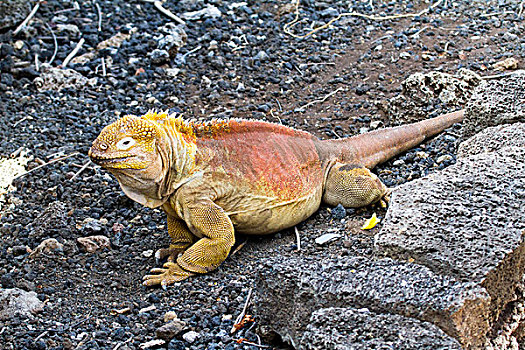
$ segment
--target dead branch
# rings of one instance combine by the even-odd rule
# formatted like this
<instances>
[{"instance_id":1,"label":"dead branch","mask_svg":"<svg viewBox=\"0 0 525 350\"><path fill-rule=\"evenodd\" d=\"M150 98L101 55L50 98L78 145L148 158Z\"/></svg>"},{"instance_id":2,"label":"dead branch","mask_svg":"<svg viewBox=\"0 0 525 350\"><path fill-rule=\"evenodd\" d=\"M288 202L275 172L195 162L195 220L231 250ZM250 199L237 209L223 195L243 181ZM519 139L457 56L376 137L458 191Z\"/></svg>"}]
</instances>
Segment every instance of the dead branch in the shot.
<instances>
[{"instance_id":1,"label":"dead branch","mask_svg":"<svg viewBox=\"0 0 525 350\"><path fill-rule=\"evenodd\" d=\"M515 12L511 11L501 11L503 12L499 12L491 13L481 14L480 17L486 18L496 16L511 14L515 14Z\"/></svg>"},{"instance_id":2,"label":"dead branch","mask_svg":"<svg viewBox=\"0 0 525 350\"><path fill-rule=\"evenodd\" d=\"M64 13L66 12L75 11L80 9L80 7L77 1L76 0L73 4L73 7L71 8L55 11L54 14Z\"/></svg>"},{"instance_id":3,"label":"dead branch","mask_svg":"<svg viewBox=\"0 0 525 350\"><path fill-rule=\"evenodd\" d=\"M321 103L325 101L330 97L337 93L338 92L344 90L342 89L344 88L340 87L325 96L321 99L316 100L312 101L297 109L296 111L301 112L302 112L308 107L316 103Z\"/></svg>"},{"instance_id":4,"label":"dead branch","mask_svg":"<svg viewBox=\"0 0 525 350\"><path fill-rule=\"evenodd\" d=\"M154 5L157 9L160 12L170 18L179 23L179 24L186 25L185 21L181 19L181 18L174 14L170 11L162 6L162 2L160 1L154 1Z\"/></svg>"},{"instance_id":5,"label":"dead branch","mask_svg":"<svg viewBox=\"0 0 525 350\"><path fill-rule=\"evenodd\" d=\"M273 107L270 111L270 113L272 116L273 117L278 120L279 124L283 125L282 124L282 121L279 116L280 115L275 115L273 112Z\"/></svg>"},{"instance_id":6,"label":"dead branch","mask_svg":"<svg viewBox=\"0 0 525 350\"><path fill-rule=\"evenodd\" d=\"M54 60L56 56L58 51L58 47L57 38L54 32L47 22L45 24L46 28L50 31L53 39L54 45L54 51L52 56L50 60L47 64L51 65Z\"/></svg>"},{"instance_id":7,"label":"dead branch","mask_svg":"<svg viewBox=\"0 0 525 350\"><path fill-rule=\"evenodd\" d=\"M97 29L99 33L100 32L102 31L102 16L101 9L98 3L98 2L95 1L94 4L96 8L97 12L98 20L98 25Z\"/></svg>"},{"instance_id":8,"label":"dead branch","mask_svg":"<svg viewBox=\"0 0 525 350\"><path fill-rule=\"evenodd\" d=\"M486 80L491 80L498 79L513 75L518 73L525 72L525 70L517 70L517 71L501 73L501 74L485 76L481 76L481 79Z\"/></svg>"},{"instance_id":9,"label":"dead branch","mask_svg":"<svg viewBox=\"0 0 525 350\"><path fill-rule=\"evenodd\" d=\"M22 23L17 27L13 33L13 36L16 36L28 23L34 16L38 10L40 6L41 2L39 1L38 1L30 13Z\"/></svg>"},{"instance_id":10,"label":"dead branch","mask_svg":"<svg viewBox=\"0 0 525 350\"><path fill-rule=\"evenodd\" d=\"M38 53L35 53L35 69L38 73L40 67L38 57L39 56Z\"/></svg>"},{"instance_id":11,"label":"dead branch","mask_svg":"<svg viewBox=\"0 0 525 350\"><path fill-rule=\"evenodd\" d=\"M234 325L239 323L242 321L246 313L247 308L249 304L250 300L253 290L253 288L250 288L248 295L241 313L239 315L234 323ZM231 330L231 334L235 333L237 330L238 329L234 326L233 326Z\"/></svg>"},{"instance_id":12,"label":"dead branch","mask_svg":"<svg viewBox=\"0 0 525 350\"><path fill-rule=\"evenodd\" d=\"M91 162L90 160L84 164L71 178L70 181L72 181L77 177L84 171L85 171Z\"/></svg>"},{"instance_id":13,"label":"dead branch","mask_svg":"<svg viewBox=\"0 0 525 350\"><path fill-rule=\"evenodd\" d=\"M68 158L79 154L79 152L75 152L68 155L56 158L52 160L38 166L28 171L13 178L13 180L15 180L28 174L41 168L56 162L67 159Z\"/></svg>"},{"instance_id":14,"label":"dead branch","mask_svg":"<svg viewBox=\"0 0 525 350\"><path fill-rule=\"evenodd\" d=\"M277 98L275 98L273 99L277 102L279 109L279 110L281 113L283 109L282 108L281 104Z\"/></svg>"},{"instance_id":15,"label":"dead branch","mask_svg":"<svg viewBox=\"0 0 525 350\"><path fill-rule=\"evenodd\" d=\"M395 15L380 16L368 15L356 12L349 12L340 14L325 24L315 28L310 31L304 35L297 35L291 32L291 30L299 21L300 16L299 11L300 0L295 0L295 18L290 22L285 24L283 28L284 32L295 38L302 39L306 38L319 31L328 27L335 22L344 17L359 17L367 19L374 21L381 21L394 19L403 18L415 17L420 16L428 12L432 9L440 5L444 0L439 0L434 4L423 10L417 13L411 13Z\"/></svg>"},{"instance_id":16,"label":"dead branch","mask_svg":"<svg viewBox=\"0 0 525 350\"><path fill-rule=\"evenodd\" d=\"M25 147L21 146L10 155L11 158L15 158L25 149L23 148Z\"/></svg>"},{"instance_id":17,"label":"dead branch","mask_svg":"<svg viewBox=\"0 0 525 350\"><path fill-rule=\"evenodd\" d=\"M247 242L249 240L246 240L240 244L236 248L230 255L230 256L234 256L237 252L241 250Z\"/></svg>"},{"instance_id":18,"label":"dead branch","mask_svg":"<svg viewBox=\"0 0 525 350\"><path fill-rule=\"evenodd\" d=\"M107 73L106 70L105 58L103 56L101 59L102 71L102 75L105 77Z\"/></svg>"},{"instance_id":19,"label":"dead branch","mask_svg":"<svg viewBox=\"0 0 525 350\"><path fill-rule=\"evenodd\" d=\"M301 251L301 241L299 232L296 226L294 227L295 231L297 248L297 251Z\"/></svg>"},{"instance_id":20,"label":"dead branch","mask_svg":"<svg viewBox=\"0 0 525 350\"><path fill-rule=\"evenodd\" d=\"M271 346L259 344L252 342L249 341L245 339L240 339L235 341L239 343L240 344L245 344L253 346L260 348L267 349L267 348L271 348Z\"/></svg>"},{"instance_id":21,"label":"dead branch","mask_svg":"<svg viewBox=\"0 0 525 350\"><path fill-rule=\"evenodd\" d=\"M78 52L82 46L84 44L85 40L84 38L81 38L79 42L78 42L76 46L73 50L65 59L62 65L62 66L64 69Z\"/></svg>"}]
</instances>

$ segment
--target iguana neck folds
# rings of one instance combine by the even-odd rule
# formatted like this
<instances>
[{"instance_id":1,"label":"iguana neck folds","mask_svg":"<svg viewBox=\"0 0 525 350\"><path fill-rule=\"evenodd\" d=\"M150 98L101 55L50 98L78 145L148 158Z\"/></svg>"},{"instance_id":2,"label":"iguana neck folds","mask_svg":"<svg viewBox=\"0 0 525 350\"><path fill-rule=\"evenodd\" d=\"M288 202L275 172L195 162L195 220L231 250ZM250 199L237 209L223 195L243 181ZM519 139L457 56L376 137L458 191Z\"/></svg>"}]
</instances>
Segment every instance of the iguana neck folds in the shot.
<instances>
[{"instance_id":1,"label":"iguana neck folds","mask_svg":"<svg viewBox=\"0 0 525 350\"><path fill-rule=\"evenodd\" d=\"M165 176L163 190L163 196L169 197L172 194L182 185L195 177L199 174L196 164L196 159L197 147L195 141L195 136L188 132L188 126L180 123L184 123L181 118L167 120L167 123L160 124L163 130L166 134L165 140L162 140L164 144L159 145L165 155L163 158L163 164Z\"/></svg>"}]
</instances>

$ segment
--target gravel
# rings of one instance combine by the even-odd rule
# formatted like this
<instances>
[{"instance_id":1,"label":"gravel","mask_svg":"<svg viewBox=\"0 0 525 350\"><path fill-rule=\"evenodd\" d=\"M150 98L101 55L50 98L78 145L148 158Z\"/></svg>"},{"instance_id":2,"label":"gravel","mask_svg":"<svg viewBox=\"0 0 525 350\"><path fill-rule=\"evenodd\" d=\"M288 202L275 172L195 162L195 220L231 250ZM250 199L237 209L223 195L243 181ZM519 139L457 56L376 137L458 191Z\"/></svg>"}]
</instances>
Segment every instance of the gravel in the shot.
<instances>
[{"instance_id":1,"label":"gravel","mask_svg":"<svg viewBox=\"0 0 525 350\"><path fill-rule=\"evenodd\" d=\"M101 31L96 7L90 2L66 2L49 0L41 4L33 20L14 37L13 32L25 16L13 15L0 28L0 157L7 158L27 148L29 173L13 181L17 190L6 195L0 219L0 286L34 292L46 306L34 317L14 316L8 322L0 321L0 341L9 349L138 349L141 345L156 339L156 330L165 325L164 315L172 310L187 327L157 349L257 349L239 339L257 343L257 320L231 336L230 331L255 281L255 272L267 257L303 255L321 258L351 255L371 256L374 233L359 230L365 220L375 211L381 219L386 212L372 207L333 213L324 207L298 227L302 246L299 254L293 229L265 237L238 237L238 243L248 242L215 272L174 285L166 290L143 288L141 278L155 265L154 256L142 252L168 246L165 218L159 210L146 209L126 198L111 175L88 163L87 150L101 128L124 114L141 114L153 108L183 113L187 118L206 120L216 117L237 117L273 121L311 132L323 139L349 136L376 125L391 126L391 121L377 105L400 94L402 81L414 73L434 70L453 75L462 67L481 75L502 74L491 66L511 56L522 64L525 54L523 18L517 17L518 3L497 1L454 1L416 17L386 21L374 21L348 16L303 40L286 34L283 26L295 18L293 3L274 2L193 1L167 2L162 6L186 20L182 32L164 15L150 2L97 1L101 15ZM378 167L377 172L388 186L395 186L453 164L460 127L456 125L440 136ZM306 34L310 25L321 25L337 14L351 11L386 15L421 11L428 5L411 1L377 2L332 0L323 2L301 1L300 17L309 19L287 28L297 34ZM110 246L92 253L80 249L76 239L95 235L109 238ZM50 237L63 246L29 258L29 251ZM325 233L342 234L343 238L319 247L314 240ZM82 38L86 40L66 70L58 69ZM442 100L433 99L426 108L430 112L446 112ZM276 348L287 348L283 343L264 344ZM23 15L31 8L24 2ZM153 304L152 311L138 313ZM341 87L335 95L323 98ZM247 314L255 310L249 304Z\"/></svg>"}]
</instances>

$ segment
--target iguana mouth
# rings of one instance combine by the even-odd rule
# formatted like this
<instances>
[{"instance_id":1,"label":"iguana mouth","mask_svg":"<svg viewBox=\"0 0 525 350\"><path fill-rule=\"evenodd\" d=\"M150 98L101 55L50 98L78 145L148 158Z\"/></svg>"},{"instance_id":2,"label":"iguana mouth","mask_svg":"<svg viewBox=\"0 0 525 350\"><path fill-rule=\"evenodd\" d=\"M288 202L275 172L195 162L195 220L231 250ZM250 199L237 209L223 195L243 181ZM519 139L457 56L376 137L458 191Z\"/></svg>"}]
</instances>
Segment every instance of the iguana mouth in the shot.
<instances>
[{"instance_id":1,"label":"iguana mouth","mask_svg":"<svg viewBox=\"0 0 525 350\"><path fill-rule=\"evenodd\" d=\"M110 158L98 157L94 157L92 158L93 162L94 162L102 166L111 164L118 163L124 160L127 160L133 157L134 156L123 156L121 157L114 157Z\"/></svg>"}]
</instances>

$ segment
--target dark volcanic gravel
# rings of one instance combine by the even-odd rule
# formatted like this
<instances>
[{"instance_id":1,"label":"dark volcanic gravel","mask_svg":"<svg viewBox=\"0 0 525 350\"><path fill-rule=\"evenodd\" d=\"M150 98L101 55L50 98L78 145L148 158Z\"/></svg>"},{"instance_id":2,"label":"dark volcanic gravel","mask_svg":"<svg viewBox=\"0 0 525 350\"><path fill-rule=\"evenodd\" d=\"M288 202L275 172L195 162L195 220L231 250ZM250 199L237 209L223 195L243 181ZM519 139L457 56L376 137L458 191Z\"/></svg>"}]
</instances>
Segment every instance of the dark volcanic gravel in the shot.
<instances>
[{"instance_id":1,"label":"dark volcanic gravel","mask_svg":"<svg viewBox=\"0 0 525 350\"><path fill-rule=\"evenodd\" d=\"M374 208L332 212L324 207L298 227L303 248L297 253L293 229L266 237L239 237L238 243L248 242L215 272L178 283L166 290L142 287L141 279L155 263L152 251L168 245L165 218L160 210L147 209L126 198L111 175L90 163L81 173L77 173L87 161L87 150L101 128L123 114L140 114L154 108L183 113L188 118L239 117L272 121L309 131L322 138L345 137L370 129L371 125L391 125L376 105L399 94L401 81L414 72L436 70L452 74L465 67L481 75L499 74L491 65L510 57L525 62L525 31L517 0L445 1L430 12L414 17L379 22L349 16L305 39L296 39L282 31L285 24L294 20L294 3L275 1L234 2L221 0L165 2L164 7L179 15L215 6L221 16L187 20L183 28L187 38L168 38L170 19L158 12L152 3L143 1L114 1L78 2L49 0L42 3L30 25L13 36L17 23L0 24L0 156L7 157L25 147L33 158L27 168L35 170L15 180L16 191L9 193L0 215L0 286L35 291L46 306L36 317L0 320L0 349L134 349L156 338L155 331L166 323L163 316L172 310L185 324L172 339L152 348L177 349L258 349L237 339L257 343L256 323L230 335L232 324L242 309L253 282L254 272L266 256L279 255L291 256L302 254L323 257L346 255L371 256L373 232L360 231L360 226L375 210L381 218L385 212ZM454 127L434 139L380 166L376 171L388 186L394 186L454 163L459 126ZM300 2L300 19L308 19L291 28L298 34L306 34L310 27L324 24L339 13L354 11L368 14L387 15L418 12L429 6L425 2L401 1L306 1ZM46 80L45 65L54 56L53 34L57 40L57 53L50 67L59 67L82 37L85 41L77 54L86 60L67 65L79 74L78 82L60 85ZM110 238L111 247L94 254L83 251L76 238L101 234ZM30 257L26 247L34 249L46 238L55 238L64 248ZM324 233L341 233L344 237L319 247L313 240ZM120 47L96 45L120 33L127 36ZM429 115L445 113L439 100L429 107ZM102 12L101 32L98 28L97 5ZM181 48L170 46L179 39L186 42ZM73 156L36 168L61 156ZM319 99L302 112L299 107ZM263 344L282 349L284 344ZM322 99L338 89L330 98Z\"/></svg>"}]
</instances>

